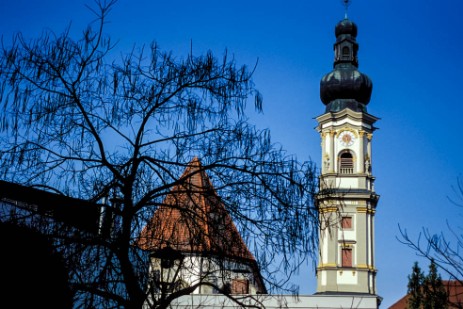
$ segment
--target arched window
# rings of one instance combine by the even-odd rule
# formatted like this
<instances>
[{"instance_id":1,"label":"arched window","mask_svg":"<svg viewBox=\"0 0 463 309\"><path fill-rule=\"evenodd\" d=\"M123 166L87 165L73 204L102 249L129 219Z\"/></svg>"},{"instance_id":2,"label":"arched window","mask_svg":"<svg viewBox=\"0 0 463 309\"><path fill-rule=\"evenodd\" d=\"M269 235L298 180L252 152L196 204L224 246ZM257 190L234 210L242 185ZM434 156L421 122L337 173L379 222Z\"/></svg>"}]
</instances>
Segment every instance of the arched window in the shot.
<instances>
[{"instance_id":1,"label":"arched window","mask_svg":"<svg viewBox=\"0 0 463 309\"><path fill-rule=\"evenodd\" d=\"M349 47L345 46L342 49L342 54L343 58L345 58L350 56L350 51Z\"/></svg>"},{"instance_id":2,"label":"arched window","mask_svg":"<svg viewBox=\"0 0 463 309\"><path fill-rule=\"evenodd\" d=\"M349 152L345 152L341 154L339 163L340 169L340 173L343 174L353 174L354 170L354 166L353 157L351 153Z\"/></svg>"}]
</instances>

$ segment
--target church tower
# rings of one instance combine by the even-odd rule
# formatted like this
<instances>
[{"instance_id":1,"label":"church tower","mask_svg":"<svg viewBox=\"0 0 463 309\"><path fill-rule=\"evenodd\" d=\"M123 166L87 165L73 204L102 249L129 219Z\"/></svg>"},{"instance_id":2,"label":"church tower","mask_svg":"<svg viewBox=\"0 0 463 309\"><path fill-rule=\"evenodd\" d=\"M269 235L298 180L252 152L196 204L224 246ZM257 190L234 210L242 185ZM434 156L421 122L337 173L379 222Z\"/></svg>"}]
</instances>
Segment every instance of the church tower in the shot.
<instances>
[{"instance_id":1,"label":"church tower","mask_svg":"<svg viewBox=\"0 0 463 309\"><path fill-rule=\"evenodd\" d=\"M317 294L358 293L376 295L376 275L374 249L374 217L379 196L374 191L374 177L372 173L372 140L375 129L374 123L379 119L367 113L366 107L370 100L372 89L372 83L368 76L358 71L358 45L356 41L357 26L346 17L335 26L336 41L334 45L334 70L323 77L320 84L320 97L326 108L325 113L316 118L318 124L317 129L321 137L322 163L317 204L320 220L319 243L319 258L317 270Z\"/></svg>"}]
</instances>

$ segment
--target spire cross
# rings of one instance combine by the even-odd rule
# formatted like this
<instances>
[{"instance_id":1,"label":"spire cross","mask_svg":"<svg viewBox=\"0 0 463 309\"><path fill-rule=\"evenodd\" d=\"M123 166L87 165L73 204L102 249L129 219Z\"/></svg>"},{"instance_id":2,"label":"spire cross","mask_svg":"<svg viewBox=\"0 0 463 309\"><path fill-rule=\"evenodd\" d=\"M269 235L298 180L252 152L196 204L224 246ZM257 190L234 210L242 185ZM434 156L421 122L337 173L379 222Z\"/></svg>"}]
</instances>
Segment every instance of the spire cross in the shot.
<instances>
[{"instance_id":1,"label":"spire cross","mask_svg":"<svg viewBox=\"0 0 463 309\"><path fill-rule=\"evenodd\" d=\"M348 17L348 8L351 3L351 0L342 0L343 4L345 8L345 19L349 18Z\"/></svg>"}]
</instances>

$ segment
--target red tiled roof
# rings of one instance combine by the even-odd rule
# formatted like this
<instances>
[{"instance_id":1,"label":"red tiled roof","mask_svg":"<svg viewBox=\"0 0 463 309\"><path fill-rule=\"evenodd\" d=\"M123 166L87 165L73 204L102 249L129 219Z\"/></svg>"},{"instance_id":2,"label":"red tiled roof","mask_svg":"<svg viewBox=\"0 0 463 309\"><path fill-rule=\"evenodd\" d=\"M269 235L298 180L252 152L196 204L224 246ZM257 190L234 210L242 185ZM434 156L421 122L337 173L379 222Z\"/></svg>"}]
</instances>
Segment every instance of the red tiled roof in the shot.
<instances>
[{"instance_id":1,"label":"red tiled roof","mask_svg":"<svg viewBox=\"0 0 463 309\"><path fill-rule=\"evenodd\" d=\"M463 304L463 286L461 282L452 280L453 281L443 281L444 286L448 292L449 298L449 308L462 308ZM409 295L407 294L387 309L408 309L408 304Z\"/></svg>"},{"instance_id":2,"label":"red tiled roof","mask_svg":"<svg viewBox=\"0 0 463 309\"><path fill-rule=\"evenodd\" d=\"M213 254L225 257L251 260L256 261L245 244L224 205L214 189L210 180L198 159L194 158L184 172L180 179L181 183L173 188L164 201L163 205L158 208L149 223L145 226L140 234L137 245L145 250L157 250L169 246L177 250L188 253Z\"/></svg>"}]
</instances>

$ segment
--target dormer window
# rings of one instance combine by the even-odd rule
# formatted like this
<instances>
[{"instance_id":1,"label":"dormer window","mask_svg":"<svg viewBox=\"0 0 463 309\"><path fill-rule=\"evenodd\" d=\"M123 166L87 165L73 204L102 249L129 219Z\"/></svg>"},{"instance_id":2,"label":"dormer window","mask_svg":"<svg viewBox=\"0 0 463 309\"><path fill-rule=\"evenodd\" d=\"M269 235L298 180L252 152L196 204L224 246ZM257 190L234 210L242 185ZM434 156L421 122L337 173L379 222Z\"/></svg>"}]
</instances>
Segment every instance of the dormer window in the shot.
<instances>
[{"instance_id":1,"label":"dormer window","mask_svg":"<svg viewBox=\"0 0 463 309\"><path fill-rule=\"evenodd\" d=\"M339 172L342 174L353 174L354 170L354 166L353 157L351 153L349 152L343 152L340 157L340 158L339 162L340 166Z\"/></svg>"}]
</instances>

